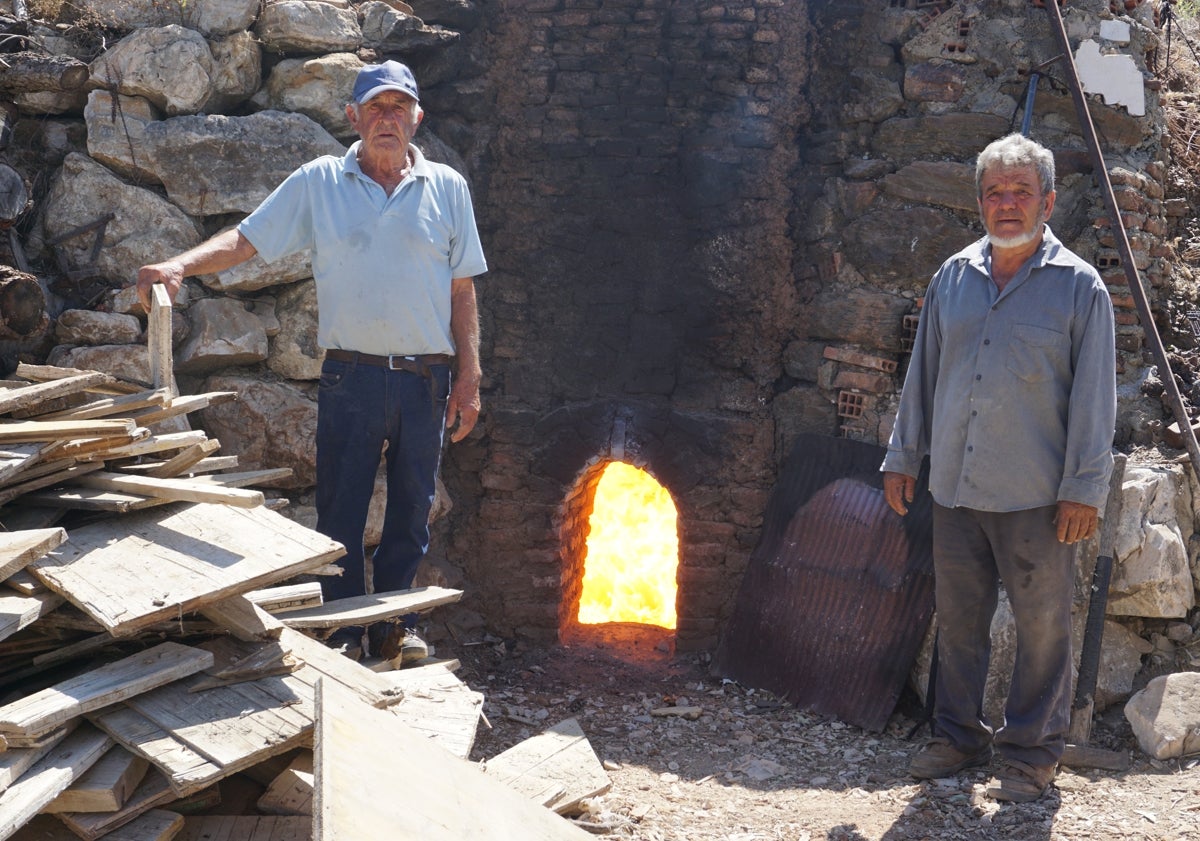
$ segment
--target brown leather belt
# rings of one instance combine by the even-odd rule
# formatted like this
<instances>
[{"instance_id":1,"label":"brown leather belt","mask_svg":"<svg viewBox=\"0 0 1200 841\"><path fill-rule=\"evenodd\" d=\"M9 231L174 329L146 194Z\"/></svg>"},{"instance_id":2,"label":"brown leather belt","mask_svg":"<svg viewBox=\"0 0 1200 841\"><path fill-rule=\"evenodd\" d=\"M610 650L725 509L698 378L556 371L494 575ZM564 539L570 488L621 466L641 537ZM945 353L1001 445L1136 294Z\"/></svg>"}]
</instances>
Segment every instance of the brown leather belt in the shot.
<instances>
[{"instance_id":1,"label":"brown leather belt","mask_svg":"<svg viewBox=\"0 0 1200 841\"><path fill-rule=\"evenodd\" d=\"M430 354L410 356L402 355L376 355L338 349L326 349L325 358L340 362L364 364L412 373L425 377L431 377L430 365L451 365L454 357L448 354Z\"/></svg>"}]
</instances>

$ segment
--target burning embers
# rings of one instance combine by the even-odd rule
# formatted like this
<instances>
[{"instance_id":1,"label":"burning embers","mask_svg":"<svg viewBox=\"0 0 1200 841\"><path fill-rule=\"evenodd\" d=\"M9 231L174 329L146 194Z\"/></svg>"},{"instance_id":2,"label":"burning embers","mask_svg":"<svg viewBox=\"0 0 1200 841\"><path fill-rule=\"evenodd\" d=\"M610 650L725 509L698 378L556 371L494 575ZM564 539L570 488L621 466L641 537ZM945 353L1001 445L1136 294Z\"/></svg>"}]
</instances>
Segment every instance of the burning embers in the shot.
<instances>
[{"instance_id":1,"label":"burning embers","mask_svg":"<svg viewBox=\"0 0 1200 841\"><path fill-rule=\"evenodd\" d=\"M606 466L597 485L589 525L582 589L577 620L582 624L625 622L675 629L678 553L677 511L668 491L646 472L623 462L613 461Z\"/></svg>"}]
</instances>

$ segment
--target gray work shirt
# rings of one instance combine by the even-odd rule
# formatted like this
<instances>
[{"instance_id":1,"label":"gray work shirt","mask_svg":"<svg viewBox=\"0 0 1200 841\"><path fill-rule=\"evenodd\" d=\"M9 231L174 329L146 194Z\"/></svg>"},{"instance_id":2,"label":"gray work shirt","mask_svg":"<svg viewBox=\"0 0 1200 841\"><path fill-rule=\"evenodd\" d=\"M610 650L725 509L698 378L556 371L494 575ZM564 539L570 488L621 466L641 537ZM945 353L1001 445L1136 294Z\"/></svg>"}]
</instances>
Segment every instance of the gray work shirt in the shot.
<instances>
[{"instance_id":1,"label":"gray work shirt","mask_svg":"<svg viewBox=\"0 0 1200 841\"><path fill-rule=\"evenodd\" d=\"M1094 506L1103 513L1113 461L1111 451L1116 414L1114 321L1111 300L1096 270L1065 247L1046 226L1042 245L1000 293L990 275L990 246L985 237L944 262L928 287L915 344L883 470L915 476L926 453L931 457L930 490L938 505L996 512L1024 510L1067 500Z\"/></svg>"}]
</instances>

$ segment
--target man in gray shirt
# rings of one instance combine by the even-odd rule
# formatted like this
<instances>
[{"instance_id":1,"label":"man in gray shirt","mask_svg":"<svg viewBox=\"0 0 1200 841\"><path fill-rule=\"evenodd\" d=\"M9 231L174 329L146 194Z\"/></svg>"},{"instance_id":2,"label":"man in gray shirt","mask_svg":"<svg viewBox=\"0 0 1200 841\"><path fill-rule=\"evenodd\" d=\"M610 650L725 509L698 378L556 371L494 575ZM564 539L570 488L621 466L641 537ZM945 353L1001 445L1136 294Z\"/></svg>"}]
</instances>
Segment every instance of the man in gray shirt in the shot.
<instances>
[{"instance_id":1,"label":"man in gray shirt","mask_svg":"<svg viewBox=\"0 0 1200 841\"><path fill-rule=\"evenodd\" d=\"M906 515L923 456L930 456L936 608L939 631L933 738L913 759L909 770L916 778L941 778L990 762L994 746L1003 762L987 792L999 800L1035 800L1048 789L1063 751L1069 722L1072 657L1070 637L1075 545L1094 534L1107 496L1115 415L1115 336L1111 301L1097 271L1065 247L1046 225L1054 206L1054 159L1048 149L1018 134L991 143L979 156L976 171L979 207L987 236L945 261L929 285L897 417L883 466L885 497L897 514ZM1018 628L1016 662L1003 720L995 730L982 711L990 648L989 630L1002 581Z\"/></svg>"}]
</instances>

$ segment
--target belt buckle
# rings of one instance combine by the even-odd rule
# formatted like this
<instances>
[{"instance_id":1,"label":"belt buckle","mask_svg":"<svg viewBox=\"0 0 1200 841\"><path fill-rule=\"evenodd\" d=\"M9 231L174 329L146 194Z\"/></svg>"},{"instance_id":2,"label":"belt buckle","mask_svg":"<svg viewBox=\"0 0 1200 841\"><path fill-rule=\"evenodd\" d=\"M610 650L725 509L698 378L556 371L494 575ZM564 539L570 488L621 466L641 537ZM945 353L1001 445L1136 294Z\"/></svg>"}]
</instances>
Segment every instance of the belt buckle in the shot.
<instances>
[{"instance_id":1,"label":"belt buckle","mask_svg":"<svg viewBox=\"0 0 1200 841\"><path fill-rule=\"evenodd\" d=\"M403 370L408 370L409 366L405 364L409 360L405 356L393 354L389 354L387 357L387 368L392 371Z\"/></svg>"}]
</instances>

